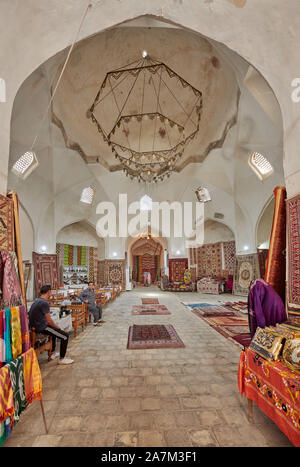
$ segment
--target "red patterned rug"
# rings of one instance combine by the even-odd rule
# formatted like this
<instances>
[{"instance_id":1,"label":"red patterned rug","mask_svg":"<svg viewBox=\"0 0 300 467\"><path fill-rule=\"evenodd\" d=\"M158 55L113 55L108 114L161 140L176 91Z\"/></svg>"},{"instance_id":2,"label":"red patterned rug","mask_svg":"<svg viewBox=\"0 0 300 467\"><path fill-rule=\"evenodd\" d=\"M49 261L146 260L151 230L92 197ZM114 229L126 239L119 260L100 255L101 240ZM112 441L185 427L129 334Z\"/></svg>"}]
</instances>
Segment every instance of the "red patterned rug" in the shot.
<instances>
[{"instance_id":1,"label":"red patterned rug","mask_svg":"<svg viewBox=\"0 0 300 467\"><path fill-rule=\"evenodd\" d=\"M142 298L142 304L159 304L159 302L157 298Z\"/></svg>"},{"instance_id":2,"label":"red patterned rug","mask_svg":"<svg viewBox=\"0 0 300 467\"><path fill-rule=\"evenodd\" d=\"M236 345L243 348L248 346L251 341L251 337L249 328L248 317L238 309L238 305L242 308L245 307L246 302L237 302L237 309L227 307L227 305L235 305L229 302L222 306L205 304L197 304L190 310L202 319L216 331L228 339Z\"/></svg>"},{"instance_id":3,"label":"red patterned rug","mask_svg":"<svg viewBox=\"0 0 300 467\"><path fill-rule=\"evenodd\" d=\"M127 349L144 349L167 348L181 348L185 346L179 337L172 325L134 325L129 328Z\"/></svg>"},{"instance_id":4,"label":"red patterned rug","mask_svg":"<svg viewBox=\"0 0 300 467\"><path fill-rule=\"evenodd\" d=\"M171 314L168 310L168 308L164 305L144 305L140 306L133 306L132 313L130 314L135 315L167 315Z\"/></svg>"}]
</instances>

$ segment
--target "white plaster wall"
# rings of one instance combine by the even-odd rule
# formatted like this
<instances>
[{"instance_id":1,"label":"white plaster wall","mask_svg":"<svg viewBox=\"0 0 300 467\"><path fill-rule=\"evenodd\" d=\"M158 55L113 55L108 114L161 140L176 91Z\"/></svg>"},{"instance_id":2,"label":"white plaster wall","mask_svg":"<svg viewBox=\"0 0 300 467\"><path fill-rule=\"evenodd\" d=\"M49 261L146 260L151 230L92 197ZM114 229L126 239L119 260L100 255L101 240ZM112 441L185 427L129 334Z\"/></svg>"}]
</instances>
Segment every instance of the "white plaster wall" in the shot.
<instances>
[{"instance_id":1,"label":"white plaster wall","mask_svg":"<svg viewBox=\"0 0 300 467\"><path fill-rule=\"evenodd\" d=\"M209 244L214 243L231 241L235 239L233 232L225 225L220 222L215 221L211 219L205 222L204 241L205 244Z\"/></svg>"},{"instance_id":2,"label":"white plaster wall","mask_svg":"<svg viewBox=\"0 0 300 467\"><path fill-rule=\"evenodd\" d=\"M270 240L271 233L273 220L275 204L275 198L273 198L265 209L258 223L257 230L257 246L260 248L269 248Z\"/></svg>"},{"instance_id":3,"label":"white plaster wall","mask_svg":"<svg viewBox=\"0 0 300 467\"><path fill-rule=\"evenodd\" d=\"M31 219L25 211L21 204L19 202L19 213L20 229L21 241L22 257L23 261L28 260L32 264L32 254L34 247L34 231ZM33 293L34 275L33 266L32 266L28 282L26 295L28 300L33 300Z\"/></svg>"}]
</instances>

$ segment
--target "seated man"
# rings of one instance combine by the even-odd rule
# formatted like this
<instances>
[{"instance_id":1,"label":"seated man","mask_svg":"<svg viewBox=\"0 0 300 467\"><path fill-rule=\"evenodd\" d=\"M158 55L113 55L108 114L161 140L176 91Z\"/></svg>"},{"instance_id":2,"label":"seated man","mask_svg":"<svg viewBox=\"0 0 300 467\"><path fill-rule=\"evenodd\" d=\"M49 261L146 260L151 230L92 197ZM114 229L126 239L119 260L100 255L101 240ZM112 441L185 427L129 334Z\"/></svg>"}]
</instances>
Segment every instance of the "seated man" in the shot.
<instances>
[{"instance_id":1,"label":"seated man","mask_svg":"<svg viewBox=\"0 0 300 467\"><path fill-rule=\"evenodd\" d=\"M94 326L102 326L100 325L106 321L101 320L102 316L102 307L96 305L95 296L95 288L94 283L90 282L87 289L85 289L79 294L79 298L83 303L87 303L88 305L88 311L89 311L93 314L94 320Z\"/></svg>"},{"instance_id":2,"label":"seated man","mask_svg":"<svg viewBox=\"0 0 300 467\"><path fill-rule=\"evenodd\" d=\"M48 285L43 285L40 290L40 297L35 300L31 306L29 313L29 324L30 328L35 328L37 333L48 335L52 337L52 353L51 359L53 360L59 356L60 358L58 363L64 365L73 363L74 361L65 357L67 349L69 334L61 329L55 324L50 315L50 307L48 301L51 295L51 287ZM60 339L60 353L55 353L56 342L56 338Z\"/></svg>"}]
</instances>

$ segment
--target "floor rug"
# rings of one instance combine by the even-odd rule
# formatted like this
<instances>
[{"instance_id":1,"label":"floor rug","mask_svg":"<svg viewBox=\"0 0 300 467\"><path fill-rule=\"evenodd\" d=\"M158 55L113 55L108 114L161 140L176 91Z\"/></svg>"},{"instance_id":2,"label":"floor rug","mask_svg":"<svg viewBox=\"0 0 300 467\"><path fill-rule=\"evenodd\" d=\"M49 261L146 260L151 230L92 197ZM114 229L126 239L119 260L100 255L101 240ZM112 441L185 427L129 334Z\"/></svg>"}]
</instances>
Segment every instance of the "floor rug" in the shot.
<instances>
[{"instance_id":1,"label":"floor rug","mask_svg":"<svg viewBox=\"0 0 300 467\"><path fill-rule=\"evenodd\" d=\"M196 306L191 307L193 312L200 315L205 316L235 316L237 312L229 310L226 308L222 306L206 304L199 304Z\"/></svg>"},{"instance_id":2,"label":"floor rug","mask_svg":"<svg viewBox=\"0 0 300 467\"><path fill-rule=\"evenodd\" d=\"M248 326L248 318L244 318L243 316L217 316L215 317L204 317L205 321L207 321L210 325L215 326L222 326L220 327L227 326Z\"/></svg>"},{"instance_id":3,"label":"floor rug","mask_svg":"<svg viewBox=\"0 0 300 467\"><path fill-rule=\"evenodd\" d=\"M228 338L234 342L232 343L238 344L240 347L244 348L249 346L251 342L251 334L249 333L243 333L233 336Z\"/></svg>"},{"instance_id":4,"label":"floor rug","mask_svg":"<svg viewBox=\"0 0 300 467\"><path fill-rule=\"evenodd\" d=\"M142 304L159 304L159 302L157 298L142 298Z\"/></svg>"},{"instance_id":5,"label":"floor rug","mask_svg":"<svg viewBox=\"0 0 300 467\"><path fill-rule=\"evenodd\" d=\"M164 305L144 305L140 306L133 306L133 308L131 314L134 315L167 315L171 314L168 310L168 308Z\"/></svg>"},{"instance_id":6,"label":"floor rug","mask_svg":"<svg viewBox=\"0 0 300 467\"><path fill-rule=\"evenodd\" d=\"M238 311L242 313L247 314L248 312L248 303L246 302L227 302L221 305L229 310L234 311Z\"/></svg>"},{"instance_id":7,"label":"floor rug","mask_svg":"<svg viewBox=\"0 0 300 467\"><path fill-rule=\"evenodd\" d=\"M133 325L129 328L127 349L144 349L167 348L181 348L185 346L179 337L172 325Z\"/></svg>"}]
</instances>

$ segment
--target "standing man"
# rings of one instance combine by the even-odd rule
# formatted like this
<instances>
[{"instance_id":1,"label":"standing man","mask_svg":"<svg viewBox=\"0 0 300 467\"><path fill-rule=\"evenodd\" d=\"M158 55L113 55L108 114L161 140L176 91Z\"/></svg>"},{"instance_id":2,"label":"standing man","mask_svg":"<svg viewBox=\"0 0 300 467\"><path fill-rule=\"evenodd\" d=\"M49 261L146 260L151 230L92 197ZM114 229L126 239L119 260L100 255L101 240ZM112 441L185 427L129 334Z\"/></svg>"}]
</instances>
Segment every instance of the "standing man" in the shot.
<instances>
[{"instance_id":1,"label":"standing man","mask_svg":"<svg viewBox=\"0 0 300 467\"><path fill-rule=\"evenodd\" d=\"M96 305L95 296L95 288L94 283L90 282L87 289L83 290L79 295L79 299L84 303L88 303L88 311L89 311L93 314L94 320L94 326L102 326L100 325L106 321L102 321L102 307Z\"/></svg>"},{"instance_id":2,"label":"standing man","mask_svg":"<svg viewBox=\"0 0 300 467\"><path fill-rule=\"evenodd\" d=\"M68 344L69 334L61 329L55 324L50 315L50 307L48 301L51 295L51 286L45 285L40 288L40 297L35 300L31 306L29 313L29 324L30 328L35 328L37 333L48 335L52 337L52 352L51 359L53 360L58 357L60 357L58 363L65 365L73 363L75 361L65 357ZM56 342L56 338L60 339L60 353L55 352Z\"/></svg>"}]
</instances>

